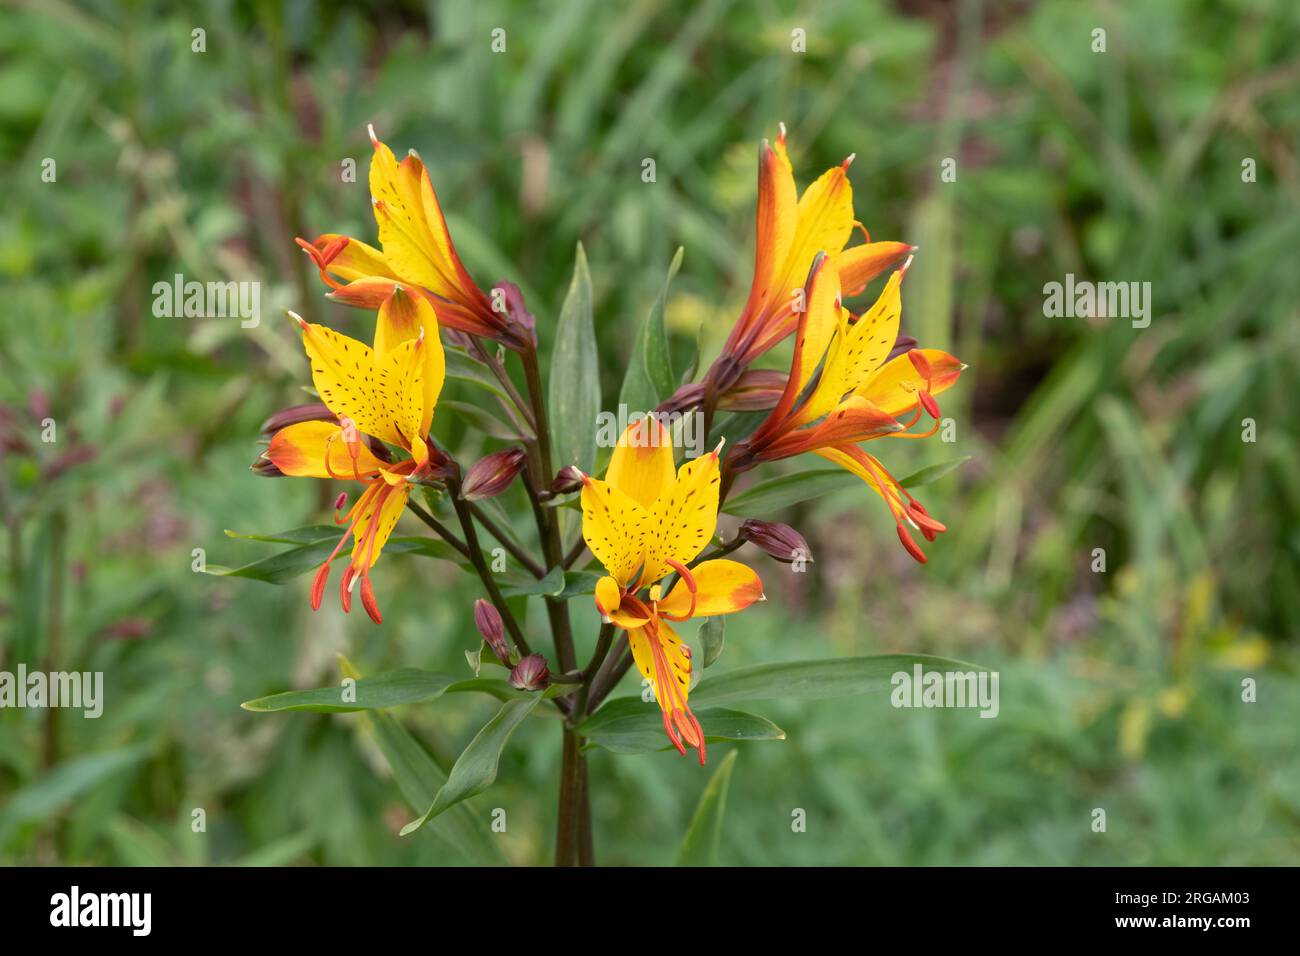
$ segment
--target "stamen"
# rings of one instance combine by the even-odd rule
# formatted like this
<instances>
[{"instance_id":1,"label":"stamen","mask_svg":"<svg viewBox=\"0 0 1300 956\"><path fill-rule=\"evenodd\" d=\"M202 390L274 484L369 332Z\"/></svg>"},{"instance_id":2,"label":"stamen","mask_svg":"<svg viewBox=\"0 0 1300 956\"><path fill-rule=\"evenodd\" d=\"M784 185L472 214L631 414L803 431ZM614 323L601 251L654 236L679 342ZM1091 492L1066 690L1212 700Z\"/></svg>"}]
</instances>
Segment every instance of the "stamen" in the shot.
<instances>
[{"instance_id":1,"label":"stamen","mask_svg":"<svg viewBox=\"0 0 1300 956\"><path fill-rule=\"evenodd\" d=\"M355 583L356 574L354 566L350 564L345 570L340 586L340 603L345 613L350 613L352 589Z\"/></svg>"},{"instance_id":2,"label":"stamen","mask_svg":"<svg viewBox=\"0 0 1300 956\"><path fill-rule=\"evenodd\" d=\"M930 391L926 390L917 393L920 403L925 410L933 419L937 420L941 417L938 405Z\"/></svg>"},{"instance_id":3,"label":"stamen","mask_svg":"<svg viewBox=\"0 0 1300 956\"><path fill-rule=\"evenodd\" d=\"M694 614L697 602L697 584L692 572L683 564L672 559L666 559L666 563L676 571L686 585L691 598L689 607L684 616L669 614L661 615L669 620L682 621L690 619Z\"/></svg>"},{"instance_id":4,"label":"stamen","mask_svg":"<svg viewBox=\"0 0 1300 956\"><path fill-rule=\"evenodd\" d=\"M913 349L907 353L909 360L914 367L918 374L928 385L932 377L932 370L928 360L921 351L917 349Z\"/></svg>"},{"instance_id":5,"label":"stamen","mask_svg":"<svg viewBox=\"0 0 1300 956\"><path fill-rule=\"evenodd\" d=\"M924 553L911 537L902 524L897 524L897 530L900 541L911 556L919 563L926 564L928 559Z\"/></svg>"},{"instance_id":6,"label":"stamen","mask_svg":"<svg viewBox=\"0 0 1300 956\"><path fill-rule=\"evenodd\" d=\"M369 576L367 573L362 579L361 595L363 606L373 621L377 624L382 624L382 615L379 609L370 580Z\"/></svg>"}]
</instances>

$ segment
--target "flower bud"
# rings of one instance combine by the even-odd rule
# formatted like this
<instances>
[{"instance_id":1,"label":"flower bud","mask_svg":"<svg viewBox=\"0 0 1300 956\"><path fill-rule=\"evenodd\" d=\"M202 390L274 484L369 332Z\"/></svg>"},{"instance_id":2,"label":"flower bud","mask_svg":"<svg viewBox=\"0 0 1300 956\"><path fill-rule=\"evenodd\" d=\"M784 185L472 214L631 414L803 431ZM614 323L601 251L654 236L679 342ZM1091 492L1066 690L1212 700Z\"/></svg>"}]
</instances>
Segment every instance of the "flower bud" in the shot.
<instances>
[{"instance_id":1,"label":"flower bud","mask_svg":"<svg viewBox=\"0 0 1300 956\"><path fill-rule=\"evenodd\" d=\"M910 336L903 335L899 335L896 340L894 345L885 360L889 361L914 349L918 344L918 340Z\"/></svg>"},{"instance_id":2,"label":"flower bud","mask_svg":"<svg viewBox=\"0 0 1300 956\"><path fill-rule=\"evenodd\" d=\"M732 387L720 397L718 405L720 409L732 411L759 411L772 408L776 406L786 386L787 375L780 371L768 369L748 369L743 373Z\"/></svg>"},{"instance_id":3,"label":"flower bud","mask_svg":"<svg viewBox=\"0 0 1300 956\"><path fill-rule=\"evenodd\" d=\"M656 414L664 416L688 411L700 405L705 395L705 382L682 385L670 396L658 405L654 410Z\"/></svg>"},{"instance_id":4,"label":"flower bud","mask_svg":"<svg viewBox=\"0 0 1300 956\"><path fill-rule=\"evenodd\" d=\"M543 690L550 684L550 675L544 656L538 652L523 658L510 672L509 683L517 689L527 691L538 691Z\"/></svg>"},{"instance_id":5,"label":"flower bud","mask_svg":"<svg viewBox=\"0 0 1300 956\"><path fill-rule=\"evenodd\" d=\"M512 282L502 280L493 287L494 292L500 292L505 308L505 319L504 324L506 336L505 344L513 348L536 348L535 318L527 311L520 288Z\"/></svg>"},{"instance_id":6,"label":"flower bud","mask_svg":"<svg viewBox=\"0 0 1300 956\"><path fill-rule=\"evenodd\" d=\"M252 472L260 477L284 477L283 472L271 461L263 455L259 455L259 457L251 464L250 468Z\"/></svg>"},{"instance_id":7,"label":"flower bud","mask_svg":"<svg viewBox=\"0 0 1300 956\"><path fill-rule=\"evenodd\" d=\"M799 558L811 562L813 558L805 539L794 529L786 524L755 519L747 519L742 524L738 533L741 538L755 545L775 559L785 563L792 563Z\"/></svg>"},{"instance_id":8,"label":"flower bud","mask_svg":"<svg viewBox=\"0 0 1300 956\"><path fill-rule=\"evenodd\" d=\"M557 496L579 491L582 487L582 480L581 473L576 466L566 466L557 473L549 489L549 493L553 496Z\"/></svg>"},{"instance_id":9,"label":"flower bud","mask_svg":"<svg viewBox=\"0 0 1300 956\"><path fill-rule=\"evenodd\" d=\"M474 616L476 628L501 663L509 666L509 649L504 635L503 620L497 609L485 599L477 599L474 608Z\"/></svg>"},{"instance_id":10,"label":"flower bud","mask_svg":"<svg viewBox=\"0 0 1300 956\"><path fill-rule=\"evenodd\" d=\"M522 469L526 461L526 454L521 448L511 448L488 455L481 459L471 467L464 480L462 488L462 497L468 500L480 499L493 497L505 491Z\"/></svg>"},{"instance_id":11,"label":"flower bud","mask_svg":"<svg viewBox=\"0 0 1300 956\"><path fill-rule=\"evenodd\" d=\"M260 427L260 432L264 435L271 435L290 425L313 421L336 421L336 417L323 403L316 402L289 407L278 412L267 419Z\"/></svg>"}]
</instances>

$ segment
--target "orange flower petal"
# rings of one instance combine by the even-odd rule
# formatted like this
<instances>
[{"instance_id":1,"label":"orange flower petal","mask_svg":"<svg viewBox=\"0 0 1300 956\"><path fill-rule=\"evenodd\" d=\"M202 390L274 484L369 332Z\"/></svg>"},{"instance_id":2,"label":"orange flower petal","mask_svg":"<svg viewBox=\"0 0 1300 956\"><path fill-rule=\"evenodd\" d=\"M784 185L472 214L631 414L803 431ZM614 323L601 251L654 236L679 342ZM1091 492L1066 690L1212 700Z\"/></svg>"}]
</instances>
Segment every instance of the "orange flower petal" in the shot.
<instances>
[{"instance_id":1,"label":"orange flower petal","mask_svg":"<svg viewBox=\"0 0 1300 956\"><path fill-rule=\"evenodd\" d=\"M696 584L694 617L706 617L737 612L764 598L763 585L756 572L743 563L727 559L716 559L703 562L691 570ZM677 616L686 614L691 605L691 595L685 581L679 581L668 596L657 605L661 613Z\"/></svg>"}]
</instances>

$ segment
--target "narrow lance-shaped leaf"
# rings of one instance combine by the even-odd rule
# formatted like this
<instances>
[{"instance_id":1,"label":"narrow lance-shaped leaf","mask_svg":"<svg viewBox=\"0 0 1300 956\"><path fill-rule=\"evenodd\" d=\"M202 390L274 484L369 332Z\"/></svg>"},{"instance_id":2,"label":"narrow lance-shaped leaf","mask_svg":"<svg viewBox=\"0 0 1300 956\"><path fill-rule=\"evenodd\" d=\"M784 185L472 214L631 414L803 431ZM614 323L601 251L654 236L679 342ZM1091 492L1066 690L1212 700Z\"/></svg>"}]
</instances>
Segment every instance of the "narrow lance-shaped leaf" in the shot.
<instances>
[{"instance_id":1,"label":"narrow lance-shaped leaf","mask_svg":"<svg viewBox=\"0 0 1300 956\"><path fill-rule=\"evenodd\" d=\"M576 251L574 273L557 323L550 368L548 391L553 457L556 469L573 464L586 473L593 470L595 458L596 417L601 407L600 379L593 316L592 286L584 249L580 242ZM549 481L553 476L544 476Z\"/></svg>"},{"instance_id":2,"label":"narrow lance-shaped leaf","mask_svg":"<svg viewBox=\"0 0 1300 956\"><path fill-rule=\"evenodd\" d=\"M903 654L883 655L755 665L704 678L691 693L691 704L699 707L714 706L746 700L785 698L817 699L871 693L887 694L894 674L901 672L909 674L917 663L925 670L978 672L986 669L975 664L927 655Z\"/></svg>"},{"instance_id":3,"label":"narrow lance-shaped leaf","mask_svg":"<svg viewBox=\"0 0 1300 956\"><path fill-rule=\"evenodd\" d=\"M671 745L663 731L661 710L654 704L648 704L637 697L626 697L610 701L580 726L578 731L586 738L588 746L598 746L615 753L628 754L650 753L668 749ZM714 707L695 710L707 741L740 740L785 740L785 732L771 721L760 716L726 708Z\"/></svg>"},{"instance_id":4,"label":"narrow lance-shaped leaf","mask_svg":"<svg viewBox=\"0 0 1300 956\"><path fill-rule=\"evenodd\" d=\"M717 866L722 824L730 782L738 752L733 750L723 760L706 786L691 822L680 847L677 862L678 866Z\"/></svg>"},{"instance_id":5,"label":"narrow lance-shaped leaf","mask_svg":"<svg viewBox=\"0 0 1300 956\"><path fill-rule=\"evenodd\" d=\"M341 529L322 527L330 532L330 536L262 558L237 568L209 564L203 569L205 573L217 576L230 576L254 579L277 585L283 584L318 567L334 549L341 533ZM462 556L444 541L430 537L398 536L389 539L384 549L384 555L417 554L464 564ZM239 535L227 532L232 537L274 541L286 540L280 537L261 538L251 535ZM312 529L306 528L290 532L281 532L281 536L295 534L305 537Z\"/></svg>"},{"instance_id":6,"label":"narrow lance-shaped leaf","mask_svg":"<svg viewBox=\"0 0 1300 956\"><path fill-rule=\"evenodd\" d=\"M679 247L672 261L663 287L639 331L620 393L620 403L628 409L629 413L650 411L674 392L677 383L672 371L668 342L664 324L665 305L670 283L680 268L684 250Z\"/></svg>"},{"instance_id":7,"label":"narrow lance-shaped leaf","mask_svg":"<svg viewBox=\"0 0 1300 956\"><path fill-rule=\"evenodd\" d=\"M396 718L381 711L362 714L361 719L381 751L406 802L415 811L430 804L447 779L447 775L434 761L423 747L402 725ZM428 829L473 864L499 864L505 862L497 845L462 805L442 816ZM339 655L340 669L343 676L361 680L360 675L350 661Z\"/></svg>"},{"instance_id":8,"label":"narrow lance-shaped leaf","mask_svg":"<svg viewBox=\"0 0 1300 956\"><path fill-rule=\"evenodd\" d=\"M971 455L959 457L948 461L924 467L900 480L899 484L906 488L912 488L931 483L943 477L971 459Z\"/></svg>"},{"instance_id":9,"label":"narrow lance-shaped leaf","mask_svg":"<svg viewBox=\"0 0 1300 956\"><path fill-rule=\"evenodd\" d=\"M456 761L445 784L441 787L428 809L420 818L409 823L400 831L405 836L421 828L432 819L464 800L488 788L496 780L500 755L513 732L542 700L542 695L533 694L524 698L508 701L474 738Z\"/></svg>"},{"instance_id":10,"label":"narrow lance-shaped leaf","mask_svg":"<svg viewBox=\"0 0 1300 956\"><path fill-rule=\"evenodd\" d=\"M734 515L753 516L776 513L795 503L852 487L864 487L860 479L841 468L816 469L780 476L762 481L740 494L731 497L724 505L722 510Z\"/></svg>"},{"instance_id":11,"label":"narrow lance-shaped leaf","mask_svg":"<svg viewBox=\"0 0 1300 956\"><path fill-rule=\"evenodd\" d=\"M486 389L500 398L508 400L508 396L489 367L479 360L470 356L460 348L444 347L446 377L476 384Z\"/></svg>"},{"instance_id":12,"label":"narrow lance-shaped leaf","mask_svg":"<svg viewBox=\"0 0 1300 956\"><path fill-rule=\"evenodd\" d=\"M447 693L480 692L509 697L518 696L502 681L492 682L485 678L462 679L441 673L410 668L402 669L357 680L355 684L281 693L244 702L240 707L255 712L303 711L318 713L341 713L388 708L407 704L429 702Z\"/></svg>"}]
</instances>

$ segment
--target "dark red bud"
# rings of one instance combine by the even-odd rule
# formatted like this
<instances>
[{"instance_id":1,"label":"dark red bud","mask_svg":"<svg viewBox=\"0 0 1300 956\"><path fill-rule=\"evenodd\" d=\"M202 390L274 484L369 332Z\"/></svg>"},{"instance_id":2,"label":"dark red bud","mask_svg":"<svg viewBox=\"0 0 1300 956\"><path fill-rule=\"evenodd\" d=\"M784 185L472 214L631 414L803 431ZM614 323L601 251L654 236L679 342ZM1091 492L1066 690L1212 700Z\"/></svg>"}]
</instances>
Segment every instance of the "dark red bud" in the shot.
<instances>
[{"instance_id":1,"label":"dark red bud","mask_svg":"<svg viewBox=\"0 0 1300 956\"><path fill-rule=\"evenodd\" d=\"M788 376L784 372L768 369L748 369L742 374L733 387L721 396L718 407L725 410L736 411L759 411L772 408L777 404L786 386Z\"/></svg>"},{"instance_id":2,"label":"dark red bud","mask_svg":"<svg viewBox=\"0 0 1300 956\"><path fill-rule=\"evenodd\" d=\"M654 411L660 415L669 415L675 413L682 413L692 409L699 405L703 399L705 392L705 384L702 382L682 385L671 395L657 406Z\"/></svg>"},{"instance_id":3,"label":"dark red bud","mask_svg":"<svg viewBox=\"0 0 1300 956\"><path fill-rule=\"evenodd\" d=\"M549 489L551 495L556 496L575 492L581 489L583 483L580 471L574 466L566 466L557 473Z\"/></svg>"},{"instance_id":4,"label":"dark red bud","mask_svg":"<svg viewBox=\"0 0 1300 956\"><path fill-rule=\"evenodd\" d=\"M264 456L259 456L250 467L253 473L261 477L284 477L283 472L272 462Z\"/></svg>"},{"instance_id":5,"label":"dark red bud","mask_svg":"<svg viewBox=\"0 0 1300 956\"><path fill-rule=\"evenodd\" d=\"M323 403L315 402L286 408L270 416L260 427L260 432L264 435L271 435L290 425L312 421L337 421L336 417Z\"/></svg>"},{"instance_id":6,"label":"dark red bud","mask_svg":"<svg viewBox=\"0 0 1300 956\"><path fill-rule=\"evenodd\" d=\"M504 634L503 620L497 609L490 602L479 598L474 605L474 617L476 628L501 663L509 666L509 649Z\"/></svg>"},{"instance_id":7,"label":"dark red bud","mask_svg":"<svg viewBox=\"0 0 1300 956\"><path fill-rule=\"evenodd\" d=\"M742 523L738 533L740 537L758 547L776 560L787 563L800 559L811 562L813 558L805 540L794 528L782 523L765 521L758 519L748 519Z\"/></svg>"},{"instance_id":8,"label":"dark red bud","mask_svg":"<svg viewBox=\"0 0 1300 956\"><path fill-rule=\"evenodd\" d=\"M918 345L918 341L913 337L900 334L886 359L888 361L908 352L913 349Z\"/></svg>"},{"instance_id":9,"label":"dark red bud","mask_svg":"<svg viewBox=\"0 0 1300 956\"><path fill-rule=\"evenodd\" d=\"M549 686L550 680L549 670L544 657L539 653L535 653L523 658L510 672L509 683L517 689L527 691L540 691Z\"/></svg>"},{"instance_id":10,"label":"dark red bud","mask_svg":"<svg viewBox=\"0 0 1300 956\"><path fill-rule=\"evenodd\" d=\"M506 340L502 343L512 348L536 348L535 318L527 311L521 291L518 286L508 281L500 281L493 288L494 292L499 290L504 301Z\"/></svg>"},{"instance_id":11,"label":"dark red bud","mask_svg":"<svg viewBox=\"0 0 1300 956\"><path fill-rule=\"evenodd\" d=\"M462 497L468 500L480 499L493 497L505 491L522 469L527 459L525 452L517 447L491 454L481 459L471 467L463 482Z\"/></svg>"}]
</instances>

